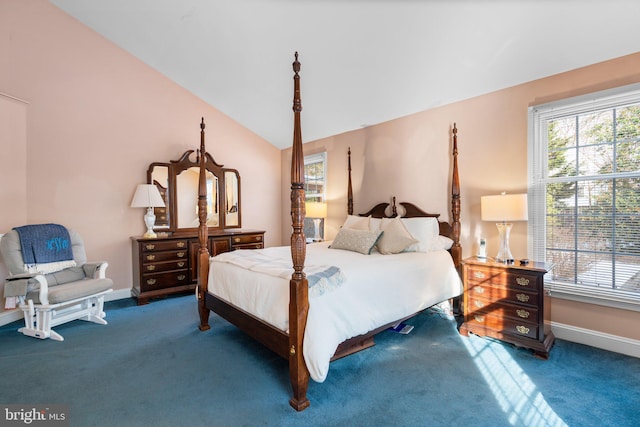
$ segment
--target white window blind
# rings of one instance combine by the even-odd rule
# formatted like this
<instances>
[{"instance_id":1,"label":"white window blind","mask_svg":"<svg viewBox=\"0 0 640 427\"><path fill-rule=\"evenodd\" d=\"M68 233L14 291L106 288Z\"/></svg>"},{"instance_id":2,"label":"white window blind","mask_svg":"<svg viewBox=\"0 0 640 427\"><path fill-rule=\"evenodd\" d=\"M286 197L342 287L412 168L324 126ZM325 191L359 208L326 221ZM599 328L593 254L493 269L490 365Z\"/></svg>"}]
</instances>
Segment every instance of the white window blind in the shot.
<instances>
[{"instance_id":1,"label":"white window blind","mask_svg":"<svg viewBox=\"0 0 640 427\"><path fill-rule=\"evenodd\" d=\"M546 282L550 290L604 300L640 304L640 84L533 107L529 110L529 206L530 258L553 263L553 268Z\"/></svg>"}]
</instances>

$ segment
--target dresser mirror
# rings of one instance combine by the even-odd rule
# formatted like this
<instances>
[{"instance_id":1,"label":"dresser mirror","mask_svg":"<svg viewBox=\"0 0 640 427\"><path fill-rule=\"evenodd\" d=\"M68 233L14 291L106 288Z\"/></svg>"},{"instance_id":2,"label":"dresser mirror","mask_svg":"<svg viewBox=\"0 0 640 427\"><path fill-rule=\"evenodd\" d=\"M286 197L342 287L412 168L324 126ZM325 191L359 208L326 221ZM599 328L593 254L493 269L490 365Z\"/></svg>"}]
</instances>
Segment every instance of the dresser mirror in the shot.
<instances>
[{"instance_id":1,"label":"dresser mirror","mask_svg":"<svg viewBox=\"0 0 640 427\"><path fill-rule=\"evenodd\" d=\"M147 174L148 183L156 184L165 201L166 208L155 208L156 220L155 230L162 232L172 232L176 234L197 232L199 223L197 207L198 203L199 160L198 155L194 150L188 150L177 160L172 160L168 163L155 162L150 165ZM241 226L240 181L239 173L234 169L229 169L217 164L209 153L205 153L205 163L207 171L206 181L207 185L207 226L213 229L238 228Z\"/></svg>"}]
</instances>

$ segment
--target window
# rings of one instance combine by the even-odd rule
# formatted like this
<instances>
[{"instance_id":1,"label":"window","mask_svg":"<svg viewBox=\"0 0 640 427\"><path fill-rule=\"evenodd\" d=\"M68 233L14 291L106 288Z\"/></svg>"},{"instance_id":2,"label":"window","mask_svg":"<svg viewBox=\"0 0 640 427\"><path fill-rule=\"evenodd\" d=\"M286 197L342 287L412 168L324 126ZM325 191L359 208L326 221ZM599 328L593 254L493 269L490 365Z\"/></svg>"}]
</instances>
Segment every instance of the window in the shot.
<instances>
[{"instance_id":1,"label":"window","mask_svg":"<svg viewBox=\"0 0 640 427\"><path fill-rule=\"evenodd\" d=\"M530 108L529 117L529 199L530 209L529 230L531 237L529 250L531 258L552 263L554 267L547 281L549 288L565 297L640 310L640 84Z\"/></svg>"},{"instance_id":2,"label":"window","mask_svg":"<svg viewBox=\"0 0 640 427\"><path fill-rule=\"evenodd\" d=\"M305 185L304 185L306 201L311 202L321 202L325 201L326 181L326 152L309 155L304 157L304 161Z\"/></svg>"}]
</instances>

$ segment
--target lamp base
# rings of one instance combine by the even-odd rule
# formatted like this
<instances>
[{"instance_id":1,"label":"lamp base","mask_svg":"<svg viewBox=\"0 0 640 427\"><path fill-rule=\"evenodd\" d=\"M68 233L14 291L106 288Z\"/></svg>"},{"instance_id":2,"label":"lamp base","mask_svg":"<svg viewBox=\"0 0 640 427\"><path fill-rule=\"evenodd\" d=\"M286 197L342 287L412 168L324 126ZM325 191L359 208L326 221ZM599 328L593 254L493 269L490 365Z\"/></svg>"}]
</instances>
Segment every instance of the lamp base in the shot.
<instances>
[{"instance_id":1,"label":"lamp base","mask_svg":"<svg viewBox=\"0 0 640 427\"><path fill-rule=\"evenodd\" d=\"M153 228L155 224L156 217L154 213L154 208L149 207L144 217L144 221L147 228L146 232L143 236L143 238L157 238L157 234L154 232Z\"/></svg>"},{"instance_id":2,"label":"lamp base","mask_svg":"<svg viewBox=\"0 0 640 427\"><path fill-rule=\"evenodd\" d=\"M514 259L509 247L509 242L510 232L513 224L504 222L502 223L496 223L499 233L500 242L500 246L499 251L495 259L499 262L512 263Z\"/></svg>"},{"instance_id":3,"label":"lamp base","mask_svg":"<svg viewBox=\"0 0 640 427\"><path fill-rule=\"evenodd\" d=\"M314 224L315 234L313 238L313 241L316 242L320 242L322 241L322 237L320 235L320 228L321 218L314 218L313 220Z\"/></svg>"}]
</instances>

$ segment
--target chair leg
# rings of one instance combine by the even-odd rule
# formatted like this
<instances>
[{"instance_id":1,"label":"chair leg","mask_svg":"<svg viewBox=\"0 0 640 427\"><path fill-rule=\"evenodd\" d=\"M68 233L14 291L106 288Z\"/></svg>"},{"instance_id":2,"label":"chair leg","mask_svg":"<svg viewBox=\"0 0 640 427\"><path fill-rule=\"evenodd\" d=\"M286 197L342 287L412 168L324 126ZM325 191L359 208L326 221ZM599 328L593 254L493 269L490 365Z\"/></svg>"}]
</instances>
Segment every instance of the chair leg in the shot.
<instances>
[{"instance_id":1,"label":"chair leg","mask_svg":"<svg viewBox=\"0 0 640 427\"><path fill-rule=\"evenodd\" d=\"M27 336L44 339L50 338L57 341L63 341L64 339L61 335L51 329L52 319L53 314L52 310L36 310L32 300L28 300L27 305L21 307L23 311L25 320L25 327L19 329L17 330Z\"/></svg>"}]
</instances>

